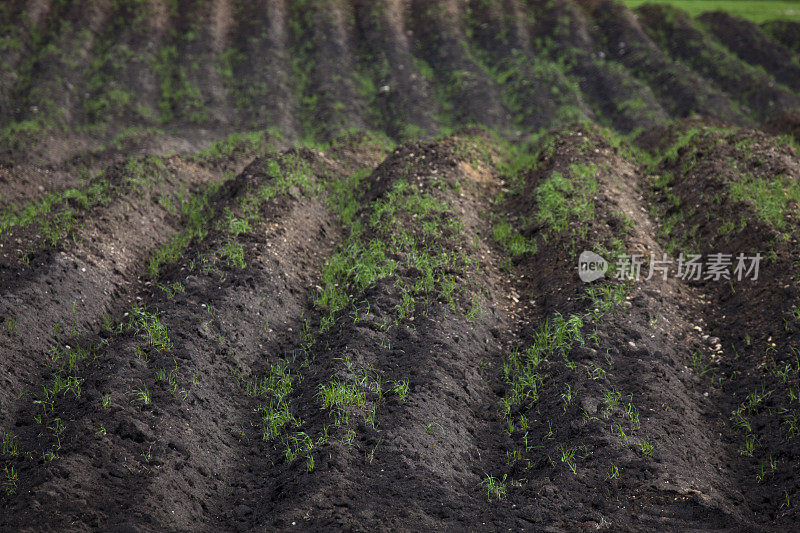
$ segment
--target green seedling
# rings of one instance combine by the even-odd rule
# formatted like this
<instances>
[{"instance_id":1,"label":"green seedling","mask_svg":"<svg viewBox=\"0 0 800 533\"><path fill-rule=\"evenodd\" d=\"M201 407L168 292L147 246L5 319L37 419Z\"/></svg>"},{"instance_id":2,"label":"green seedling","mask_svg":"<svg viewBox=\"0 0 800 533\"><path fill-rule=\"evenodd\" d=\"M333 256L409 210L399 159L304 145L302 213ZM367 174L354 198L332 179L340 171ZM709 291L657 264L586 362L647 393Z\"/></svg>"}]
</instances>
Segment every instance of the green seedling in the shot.
<instances>
[{"instance_id":1,"label":"green seedling","mask_svg":"<svg viewBox=\"0 0 800 533\"><path fill-rule=\"evenodd\" d=\"M561 398L563 403L563 411L566 412L567 408L572 404L573 400L573 394L572 389L570 384L566 384L566 390L561 394Z\"/></svg>"},{"instance_id":2,"label":"green seedling","mask_svg":"<svg viewBox=\"0 0 800 533\"><path fill-rule=\"evenodd\" d=\"M393 391L401 402L405 402L409 391L409 379L403 379L398 381L394 381L392 389Z\"/></svg>"},{"instance_id":3,"label":"green seedling","mask_svg":"<svg viewBox=\"0 0 800 533\"><path fill-rule=\"evenodd\" d=\"M777 461L771 456L770 456L767 463L761 463L758 468L756 479L757 483L763 483L768 476L773 476L777 469Z\"/></svg>"},{"instance_id":4,"label":"green seedling","mask_svg":"<svg viewBox=\"0 0 800 533\"><path fill-rule=\"evenodd\" d=\"M739 450L740 455L748 456L749 457L753 457L754 452L759 440L757 436L751 433L745 437L744 445Z\"/></svg>"},{"instance_id":5,"label":"green seedling","mask_svg":"<svg viewBox=\"0 0 800 533\"><path fill-rule=\"evenodd\" d=\"M505 474L500 478L496 478L493 476L487 474L485 479L480 483L487 486L487 498L490 502L494 496L497 500L502 500L507 494L506 483L507 475Z\"/></svg>"},{"instance_id":6,"label":"green seedling","mask_svg":"<svg viewBox=\"0 0 800 533\"><path fill-rule=\"evenodd\" d=\"M7 332L13 335L17 329L17 317L12 314L6 320L5 328Z\"/></svg>"},{"instance_id":7,"label":"green seedling","mask_svg":"<svg viewBox=\"0 0 800 533\"><path fill-rule=\"evenodd\" d=\"M619 479L620 475L620 468L618 467L612 462L609 466L609 472L606 477L606 480L610 480Z\"/></svg>"},{"instance_id":8,"label":"green seedling","mask_svg":"<svg viewBox=\"0 0 800 533\"><path fill-rule=\"evenodd\" d=\"M426 425L426 433L431 434L432 436L434 426L438 426L440 430L443 430L443 427L434 419L433 421Z\"/></svg>"},{"instance_id":9,"label":"green seedling","mask_svg":"<svg viewBox=\"0 0 800 533\"><path fill-rule=\"evenodd\" d=\"M784 490L784 499L779 509L784 509L784 508L788 510L791 506L791 502L790 497L788 490Z\"/></svg>"},{"instance_id":10,"label":"green seedling","mask_svg":"<svg viewBox=\"0 0 800 533\"><path fill-rule=\"evenodd\" d=\"M18 479L18 475L14 467L4 467L2 483L0 483L0 486L7 497L14 496L17 492Z\"/></svg>"},{"instance_id":11,"label":"green seedling","mask_svg":"<svg viewBox=\"0 0 800 533\"><path fill-rule=\"evenodd\" d=\"M561 454L561 462L565 463L571 471L575 474L577 473L577 464L575 460L575 456L577 451L577 447L568 447L564 444L560 444L558 448Z\"/></svg>"},{"instance_id":12,"label":"green seedling","mask_svg":"<svg viewBox=\"0 0 800 533\"><path fill-rule=\"evenodd\" d=\"M141 386L136 388L132 393L134 396L135 401L139 401L148 406L151 402L151 396L149 391L146 385Z\"/></svg>"},{"instance_id":13,"label":"green seedling","mask_svg":"<svg viewBox=\"0 0 800 533\"><path fill-rule=\"evenodd\" d=\"M12 429L8 429L3 431L2 436L2 456L15 456L19 453L19 448L17 438Z\"/></svg>"},{"instance_id":14,"label":"green seedling","mask_svg":"<svg viewBox=\"0 0 800 533\"><path fill-rule=\"evenodd\" d=\"M640 450L644 456L650 456L654 450L654 446L648 437L643 440L640 444Z\"/></svg>"},{"instance_id":15,"label":"green seedling","mask_svg":"<svg viewBox=\"0 0 800 533\"><path fill-rule=\"evenodd\" d=\"M159 350L171 350L172 346L172 342L168 336L166 328L156 313L150 313L143 308L135 305L130 311L127 329L143 336L149 342L147 343Z\"/></svg>"}]
</instances>

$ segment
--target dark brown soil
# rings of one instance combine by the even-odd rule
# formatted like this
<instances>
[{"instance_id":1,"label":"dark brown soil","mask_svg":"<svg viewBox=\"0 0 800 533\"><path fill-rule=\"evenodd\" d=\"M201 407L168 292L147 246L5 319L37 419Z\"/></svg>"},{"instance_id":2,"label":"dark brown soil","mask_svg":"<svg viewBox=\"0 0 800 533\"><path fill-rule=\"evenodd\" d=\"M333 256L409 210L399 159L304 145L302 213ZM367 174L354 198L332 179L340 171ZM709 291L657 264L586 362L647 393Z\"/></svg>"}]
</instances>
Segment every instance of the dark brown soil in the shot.
<instances>
[{"instance_id":1,"label":"dark brown soil","mask_svg":"<svg viewBox=\"0 0 800 533\"><path fill-rule=\"evenodd\" d=\"M764 131L773 135L791 135L796 141L800 140L800 111L793 110L780 114L763 125Z\"/></svg>"},{"instance_id":2,"label":"dark brown soil","mask_svg":"<svg viewBox=\"0 0 800 533\"><path fill-rule=\"evenodd\" d=\"M679 151L675 162L664 166L659 171L682 168L672 175L679 176L667 189L685 204L694 206L693 214L681 225L681 229L695 231L701 245L698 251L708 253L713 250L743 250L751 252L767 249L758 280L749 283L725 284L701 283L700 288L707 296L707 303L702 312L705 334L724 340L714 363L709 367L711 376L726 376L714 387L714 377L710 381L722 410L735 411L753 391L770 391L763 407L759 406L751 415L753 431L729 431L726 437L740 447L749 434L757 435L758 453L743 459L745 469L758 472L764 457L773 458L778 466L763 480L755 483L752 476L744 476L741 482L742 493L753 505L753 511L767 514L776 519L786 517L785 495L797 490L791 474L797 443L788 435L781 419L791 412L786 387L794 386L790 377L784 382L767 369L772 365L785 365L793 358L792 351L797 339L797 325L791 314L798 302L796 214L786 216L784 228L778 228L758 215L750 201L719 200L717 193L733 181L739 181L749 174L767 180L787 176L796 183L800 176L797 155L791 147L779 146L759 131L740 131L728 135L705 131L684 150ZM742 220L742 226L726 235L720 231L721 222L732 217Z\"/></svg>"},{"instance_id":3,"label":"dark brown soil","mask_svg":"<svg viewBox=\"0 0 800 533\"><path fill-rule=\"evenodd\" d=\"M0 513L0 531L117 531L434 530L789 531L800 521L800 251L799 69L796 23L753 24L716 12L695 19L662 5L629 8L607 0L480 0L112 1L16 0L0 5ZM614 264L620 252L651 257L673 261L669 278L580 281L575 260L590 249ZM684 280L675 275L680 254L762 253L758 280Z\"/></svg>"},{"instance_id":4,"label":"dark brown soil","mask_svg":"<svg viewBox=\"0 0 800 533\"><path fill-rule=\"evenodd\" d=\"M700 527L709 528L747 523L753 518L737 504L742 498L732 477L735 471L716 447L716 431L725 424L704 394L697 376L686 372L687 351L702 346L698 335L692 328L693 310L701 294L673 281L655 280L639 284L627 295L622 310L595 321L599 336L597 344L577 347L569 355L578 365L578 370L554 368L546 386L562 390L567 384L580 400L580 405L565 409L556 394L537 408L535 415L542 421L564 420L534 431L534 442L544 434L544 451L538 451L514 474L529 479L514 502L524 510L517 522L519 528L531 524L522 517L545 513L563 517L555 522L567 530L576 520L597 528L633 512L636 520L623 526L631 529ZM644 212L644 191L636 168L595 132L580 131L559 136L554 144L554 155L541 162L540 175L528 178L531 185L555 172L566 174L573 163L593 163L602 169L598 175L600 189L595 220L590 224L589 239L576 245L579 251L624 233L626 249L658 257L664 252L652 236L656 227ZM521 294L537 306L523 314L532 325L555 313L580 313L586 306L580 282L570 268L575 253L564 253L565 242L551 242L530 261L522 261L516 268L524 273ZM652 457L645 460L634 444L623 444L614 430L616 413L604 414L602 398L606 390L617 390L641 411L641 426L630 427L630 443L651 439L658 444ZM560 456L558 447L565 442L583 448L577 476L550 461ZM641 473L635 480L621 481L608 488L608 464ZM579 506L565 494L595 494ZM608 368L602 379L587 377L589 368ZM626 231L620 216L630 217L634 225Z\"/></svg>"}]
</instances>

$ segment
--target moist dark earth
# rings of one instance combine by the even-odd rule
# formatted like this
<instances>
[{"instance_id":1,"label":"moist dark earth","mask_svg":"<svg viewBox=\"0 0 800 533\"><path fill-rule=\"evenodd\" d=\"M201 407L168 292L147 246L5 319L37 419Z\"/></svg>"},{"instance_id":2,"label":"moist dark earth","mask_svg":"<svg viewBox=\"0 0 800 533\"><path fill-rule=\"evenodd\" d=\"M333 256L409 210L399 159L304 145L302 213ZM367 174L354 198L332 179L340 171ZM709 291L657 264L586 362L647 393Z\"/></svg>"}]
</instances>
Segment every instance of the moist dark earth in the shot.
<instances>
[{"instance_id":1,"label":"moist dark earth","mask_svg":"<svg viewBox=\"0 0 800 533\"><path fill-rule=\"evenodd\" d=\"M651 4L633 10L612 1L222 0L13 0L0 4L0 525L3 531L259 531L296 530L789 531L800 524L800 155L800 24L776 21L759 25L719 12L693 18L674 8ZM726 275L687 277L677 270L688 257L729 256ZM586 284L578 276L578 257L586 249L612 264L605 277ZM641 279L628 279L615 260L635 253L644 258ZM736 277L737 255L760 258L758 276Z\"/></svg>"}]
</instances>

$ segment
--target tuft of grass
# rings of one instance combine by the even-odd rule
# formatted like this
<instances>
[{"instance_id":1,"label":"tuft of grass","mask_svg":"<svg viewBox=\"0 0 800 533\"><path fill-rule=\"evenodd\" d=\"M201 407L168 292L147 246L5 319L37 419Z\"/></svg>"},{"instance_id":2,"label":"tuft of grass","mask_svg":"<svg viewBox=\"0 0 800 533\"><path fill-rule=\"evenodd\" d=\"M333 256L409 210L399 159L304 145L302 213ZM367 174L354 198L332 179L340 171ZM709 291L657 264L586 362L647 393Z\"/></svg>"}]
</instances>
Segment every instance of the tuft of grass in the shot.
<instances>
[{"instance_id":1,"label":"tuft of grass","mask_svg":"<svg viewBox=\"0 0 800 533\"><path fill-rule=\"evenodd\" d=\"M535 241L526 239L519 231L513 228L510 223L504 220L500 222L493 227L493 236L496 242L502 246L512 258L527 254L535 254L537 250L537 246Z\"/></svg>"},{"instance_id":2,"label":"tuft of grass","mask_svg":"<svg viewBox=\"0 0 800 533\"><path fill-rule=\"evenodd\" d=\"M189 394L185 391L180 391L177 379L178 367L177 360L173 359L174 363L174 368L168 370L164 368L158 370L155 376L156 382L161 383L168 392L177 398L182 392L184 400Z\"/></svg>"},{"instance_id":3,"label":"tuft of grass","mask_svg":"<svg viewBox=\"0 0 800 533\"><path fill-rule=\"evenodd\" d=\"M644 456L651 456L653 451L655 447L651 440L647 437L641 441L640 446L640 450Z\"/></svg>"},{"instance_id":4,"label":"tuft of grass","mask_svg":"<svg viewBox=\"0 0 800 533\"><path fill-rule=\"evenodd\" d=\"M740 201L752 204L758 218L771 224L775 227L782 230L786 228L788 217L790 210L796 211L800 201L800 184L784 175L767 179L755 177L751 174L745 174L740 181L734 181L729 184L731 198L735 201Z\"/></svg>"},{"instance_id":5,"label":"tuft of grass","mask_svg":"<svg viewBox=\"0 0 800 533\"><path fill-rule=\"evenodd\" d=\"M481 483L481 484L486 486L487 490L487 498L490 502L494 496L498 501L506 497L507 493L506 482L507 478L507 474L503 474L502 478L497 478L491 475L487 474L485 478Z\"/></svg>"},{"instance_id":6,"label":"tuft of grass","mask_svg":"<svg viewBox=\"0 0 800 533\"><path fill-rule=\"evenodd\" d=\"M362 217L352 223L350 235L337 252L324 263L320 287L314 297L314 305L328 312L329 318L352 303L352 295L361 293L377 281L394 275L398 269L413 273L411 281L403 281L401 288L405 295L401 310L406 317L414 307L414 300L419 296L436 296L448 302L453 298L449 289L453 271L464 271L470 262L465 256L446 248L442 243L445 239L462 237L463 229L458 218L452 216L450 206L430 192L422 190L405 179L399 179L386 194L368 204ZM476 318L479 309L474 298L468 318Z\"/></svg>"},{"instance_id":7,"label":"tuft of grass","mask_svg":"<svg viewBox=\"0 0 800 533\"><path fill-rule=\"evenodd\" d=\"M129 313L129 319L127 325L127 329L146 338L149 344L159 350L169 351L173 347L172 342L168 335L166 328L159 318L157 314L148 312L142 307L135 305Z\"/></svg>"},{"instance_id":8,"label":"tuft of grass","mask_svg":"<svg viewBox=\"0 0 800 533\"><path fill-rule=\"evenodd\" d=\"M16 456L19 452L19 448L16 436L11 428L7 430L3 430L2 435L2 456Z\"/></svg>"},{"instance_id":9,"label":"tuft of grass","mask_svg":"<svg viewBox=\"0 0 800 533\"><path fill-rule=\"evenodd\" d=\"M348 408L352 406L363 406L365 402L365 395L355 383L342 381L337 378L335 378L328 383L320 385L318 395L323 409L329 409L334 417L336 425L346 424L349 420Z\"/></svg>"},{"instance_id":10,"label":"tuft of grass","mask_svg":"<svg viewBox=\"0 0 800 533\"><path fill-rule=\"evenodd\" d=\"M535 194L538 204L537 221L545 226L545 239L547 234L566 232L570 227L570 223L575 223L572 233L585 237L588 230L587 223L594 218L595 207L593 198L599 188L595 177L597 170L594 165L572 164L569 179L556 171L536 189Z\"/></svg>"},{"instance_id":11,"label":"tuft of grass","mask_svg":"<svg viewBox=\"0 0 800 533\"><path fill-rule=\"evenodd\" d=\"M151 396L149 390L145 384L144 384L132 391L133 396L135 401L139 401L148 406L151 402Z\"/></svg>"},{"instance_id":12,"label":"tuft of grass","mask_svg":"<svg viewBox=\"0 0 800 533\"><path fill-rule=\"evenodd\" d=\"M16 316L11 313L6 319L5 323L5 327L6 331L13 335L16 333L18 320Z\"/></svg>"},{"instance_id":13,"label":"tuft of grass","mask_svg":"<svg viewBox=\"0 0 800 533\"><path fill-rule=\"evenodd\" d=\"M14 467L4 467L3 472L3 477L0 486L7 497L13 496L17 493L18 475Z\"/></svg>"},{"instance_id":14,"label":"tuft of grass","mask_svg":"<svg viewBox=\"0 0 800 533\"><path fill-rule=\"evenodd\" d=\"M570 384L566 384L565 391L560 395L563 405L563 411L566 412L567 408L573 403L574 395L573 391Z\"/></svg>"},{"instance_id":15,"label":"tuft of grass","mask_svg":"<svg viewBox=\"0 0 800 533\"><path fill-rule=\"evenodd\" d=\"M619 479L620 477L621 469L612 462L611 462L609 466L609 472L607 476L606 475L606 480L610 480Z\"/></svg>"},{"instance_id":16,"label":"tuft of grass","mask_svg":"<svg viewBox=\"0 0 800 533\"><path fill-rule=\"evenodd\" d=\"M564 357L573 344L584 344L584 337L581 330L583 326L583 318L578 315L573 315L566 319L558 313L552 318L545 321L533 335L531 344L524 352L514 349L503 364L503 377L510 387L502 403L502 410L510 430L514 427L513 412L517 407L530 408L538 401L544 378L540 366L556 355ZM571 388L567 397L562 397L565 403L573 401Z\"/></svg>"},{"instance_id":17,"label":"tuft of grass","mask_svg":"<svg viewBox=\"0 0 800 533\"><path fill-rule=\"evenodd\" d=\"M193 240L203 240L208 234L208 225L215 214L210 204L210 197L218 190L219 184L209 186L203 193L180 201L180 208L182 216L185 222L184 229L172 237L169 242L165 243L154 251L148 262L146 273L151 279L155 279L165 265L172 264L181 258L185 250Z\"/></svg>"},{"instance_id":18,"label":"tuft of grass","mask_svg":"<svg viewBox=\"0 0 800 533\"><path fill-rule=\"evenodd\" d=\"M233 241L228 241L223 248L221 252L222 257L225 258L228 264L237 268L244 269L246 265L244 258L244 251L242 245Z\"/></svg>"},{"instance_id":19,"label":"tuft of grass","mask_svg":"<svg viewBox=\"0 0 800 533\"><path fill-rule=\"evenodd\" d=\"M561 455L560 461L566 464L569 469L575 474L577 473L577 464L575 458L577 451L577 447L569 447L561 443L558 448Z\"/></svg>"},{"instance_id":20,"label":"tuft of grass","mask_svg":"<svg viewBox=\"0 0 800 533\"><path fill-rule=\"evenodd\" d=\"M401 402L405 402L409 391L409 380L403 379L404 380L394 381L392 389L393 391Z\"/></svg>"},{"instance_id":21,"label":"tuft of grass","mask_svg":"<svg viewBox=\"0 0 800 533\"><path fill-rule=\"evenodd\" d=\"M272 148L267 135L280 139L281 135L274 130L270 130L268 134L263 131L258 131L230 134L226 138L216 142L207 148L195 154L194 159L199 162L204 162L223 161L238 153L254 153L257 155L263 155Z\"/></svg>"},{"instance_id":22,"label":"tuft of grass","mask_svg":"<svg viewBox=\"0 0 800 533\"><path fill-rule=\"evenodd\" d=\"M262 420L262 438L269 443L282 435L284 428L299 425L299 422L291 411L288 401L288 395L293 391L293 384L297 377L291 370L287 359L279 359L270 366L269 373L263 378L247 384L246 389L251 396L266 396L268 400L258 409Z\"/></svg>"}]
</instances>

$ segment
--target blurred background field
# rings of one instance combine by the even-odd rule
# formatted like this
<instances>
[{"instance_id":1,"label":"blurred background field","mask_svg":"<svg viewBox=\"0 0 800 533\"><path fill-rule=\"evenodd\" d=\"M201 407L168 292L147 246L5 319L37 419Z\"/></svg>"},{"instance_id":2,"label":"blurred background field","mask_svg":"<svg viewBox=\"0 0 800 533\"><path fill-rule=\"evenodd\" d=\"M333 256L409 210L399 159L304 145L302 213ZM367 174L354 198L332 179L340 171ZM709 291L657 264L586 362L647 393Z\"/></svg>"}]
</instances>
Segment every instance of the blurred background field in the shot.
<instances>
[{"instance_id":1,"label":"blurred background field","mask_svg":"<svg viewBox=\"0 0 800 533\"><path fill-rule=\"evenodd\" d=\"M654 2L646 0L623 0L629 7L634 8L646 3L663 3L675 6L686 11L694 17L705 12L716 11L724 11L736 16L748 19L758 23L775 20L800 21L800 2L796 1L764 0L672 0L661 2Z\"/></svg>"}]
</instances>

